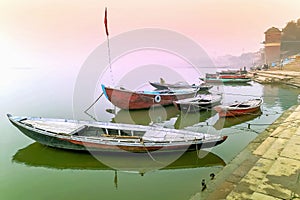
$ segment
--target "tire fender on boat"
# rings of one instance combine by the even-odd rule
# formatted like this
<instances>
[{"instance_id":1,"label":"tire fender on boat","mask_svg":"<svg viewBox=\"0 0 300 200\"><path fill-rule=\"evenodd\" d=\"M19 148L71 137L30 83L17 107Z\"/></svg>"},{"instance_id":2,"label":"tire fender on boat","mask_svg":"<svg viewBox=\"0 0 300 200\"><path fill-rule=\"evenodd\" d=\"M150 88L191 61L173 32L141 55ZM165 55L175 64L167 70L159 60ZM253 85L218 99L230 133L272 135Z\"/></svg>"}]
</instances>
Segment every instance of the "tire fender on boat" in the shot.
<instances>
[{"instance_id":1,"label":"tire fender on boat","mask_svg":"<svg viewBox=\"0 0 300 200\"><path fill-rule=\"evenodd\" d=\"M155 102L158 103L161 101L161 96L160 95L156 95L154 99Z\"/></svg>"}]
</instances>

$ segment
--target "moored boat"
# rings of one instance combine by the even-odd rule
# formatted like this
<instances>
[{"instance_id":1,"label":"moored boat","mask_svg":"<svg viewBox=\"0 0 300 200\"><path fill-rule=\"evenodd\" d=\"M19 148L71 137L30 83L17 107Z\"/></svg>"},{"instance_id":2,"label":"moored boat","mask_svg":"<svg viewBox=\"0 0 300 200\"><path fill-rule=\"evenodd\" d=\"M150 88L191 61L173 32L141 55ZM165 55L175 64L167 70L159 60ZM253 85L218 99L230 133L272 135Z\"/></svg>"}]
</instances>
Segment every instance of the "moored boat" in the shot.
<instances>
[{"instance_id":1,"label":"moored boat","mask_svg":"<svg viewBox=\"0 0 300 200\"><path fill-rule=\"evenodd\" d=\"M222 96L220 95L216 95L209 94L205 95L199 95L195 97L191 98L184 99L176 101L173 102L174 106L179 110L185 112L198 112L198 111L211 108L213 106L217 105L221 102L222 98Z\"/></svg>"},{"instance_id":2,"label":"moored boat","mask_svg":"<svg viewBox=\"0 0 300 200\"><path fill-rule=\"evenodd\" d=\"M205 76L205 77L204 81L208 83L243 83L251 81L251 79L247 77L247 73L246 69L242 70L243 69L237 70L231 70L227 69L229 70L223 70L214 74L209 74L208 72Z\"/></svg>"},{"instance_id":3,"label":"moored boat","mask_svg":"<svg viewBox=\"0 0 300 200\"><path fill-rule=\"evenodd\" d=\"M171 90L149 91L134 91L123 89L112 88L102 85L103 92L108 100L114 105L122 109L128 109L132 110L139 109L145 109L149 108L153 106L160 105L164 106L173 104L173 101L188 98L195 96L198 90L196 89Z\"/></svg>"},{"instance_id":4,"label":"moored boat","mask_svg":"<svg viewBox=\"0 0 300 200\"><path fill-rule=\"evenodd\" d=\"M197 150L205 148L209 148L220 144L226 140L227 136L214 135L183 130L170 129L154 126L146 126L115 123L103 122L95 122L59 119L55 119L35 117L20 117L7 114L8 117L12 124L27 136L36 141L42 144L53 147L65 149L86 151L95 152L131 152L142 153L155 151L156 152L169 152L193 150Z\"/></svg>"},{"instance_id":5,"label":"moored boat","mask_svg":"<svg viewBox=\"0 0 300 200\"><path fill-rule=\"evenodd\" d=\"M216 106L214 108L218 113L220 117L233 117L251 113L255 112L259 110L262 103L262 99L251 99L246 101L240 102L235 102L231 104L226 105L222 105Z\"/></svg>"},{"instance_id":6,"label":"moored boat","mask_svg":"<svg viewBox=\"0 0 300 200\"><path fill-rule=\"evenodd\" d=\"M211 77L207 77L204 79L203 80L208 83L246 83L251 81L251 79L244 76L245 75L241 75L235 76L237 75L231 76L232 75L228 76L221 76Z\"/></svg>"},{"instance_id":7,"label":"moored boat","mask_svg":"<svg viewBox=\"0 0 300 200\"><path fill-rule=\"evenodd\" d=\"M195 84L190 85L184 82L179 82L172 84L165 83L153 82L149 82L151 86L152 86L157 89L161 90L165 90L170 89L168 90L177 89L182 89L191 88L198 89L200 91L206 91L212 88L213 87L212 85L204 84L197 85Z\"/></svg>"},{"instance_id":8,"label":"moored boat","mask_svg":"<svg viewBox=\"0 0 300 200\"><path fill-rule=\"evenodd\" d=\"M155 88L161 90L169 89L173 88L174 89L191 88L197 88L197 85L194 84L190 85L188 83L184 82L177 82L173 84L168 83L152 82L150 80L149 84Z\"/></svg>"}]
</instances>

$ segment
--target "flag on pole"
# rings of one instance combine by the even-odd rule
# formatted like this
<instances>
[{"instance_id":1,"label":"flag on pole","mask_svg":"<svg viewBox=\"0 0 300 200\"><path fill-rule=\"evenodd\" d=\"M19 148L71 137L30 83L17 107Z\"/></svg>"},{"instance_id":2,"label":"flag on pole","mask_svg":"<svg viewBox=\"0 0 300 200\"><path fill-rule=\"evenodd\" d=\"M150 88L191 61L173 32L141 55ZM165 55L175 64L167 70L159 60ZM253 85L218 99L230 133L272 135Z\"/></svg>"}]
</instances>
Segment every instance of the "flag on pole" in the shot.
<instances>
[{"instance_id":1,"label":"flag on pole","mask_svg":"<svg viewBox=\"0 0 300 200\"><path fill-rule=\"evenodd\" d=\"M105 8L105 12L104 21L106 33L107 36L109 36L108 28L107 23L107 8Z\"/></svg>"}]
</instances>

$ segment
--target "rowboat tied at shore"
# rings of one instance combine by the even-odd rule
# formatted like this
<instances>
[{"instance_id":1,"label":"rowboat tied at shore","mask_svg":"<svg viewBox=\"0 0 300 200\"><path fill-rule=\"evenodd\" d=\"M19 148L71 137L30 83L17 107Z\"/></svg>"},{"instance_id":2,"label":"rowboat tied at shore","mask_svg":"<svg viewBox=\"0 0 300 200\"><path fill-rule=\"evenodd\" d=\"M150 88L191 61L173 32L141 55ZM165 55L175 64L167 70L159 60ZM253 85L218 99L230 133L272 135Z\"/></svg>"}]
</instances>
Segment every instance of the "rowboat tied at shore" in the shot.
<instances>
[{"instance_id":1,"label":"rowboat tied at shore","mask_svg":"<svg viewBox=\"0 0 300 200\"><path fill-rule=\"evenodd\" d=\"M171 90L149 91L134 91L123 89L112 88L102 85L103 92L108 100L114 105L122 109L136 110L137 109L146 109L158 105L166 106L168 105L172 105L174 101L178 100L192 97L196 95L198 89L191 89Z\"/></svg>"},{"instance_id":2,"label":"rowboat tied at shore","mask_svg":"<svg viewBox=\"0 0 300 200\"><path fill-rule=\"evenodd\" d=\"M233 117L242 115L249 114L253 113L259 110L262 103L262 99L251 99L246 101L240 102L235 102L231 104L215 106L214 109L218 112L220 117Z\"/></svg>"},{"instance_id":3,"label":"rowboat tied at shore","mask_svg":"<svg viewBox=\"0 0 300 200\"><path fill-rule=\"evenodd\" d=\"M222 143L226 140L227 136L214 135L194 132L185 130L168 129L160 127L125 124L105 122L95 122L71 120L30 117L20 117L7 114L8 117L11 123L27 136L36 141L42 144L53 147L72 150L77 150L95 152L99 151L106 152L129 152L142 153L154 151L159 152L168 152L194 150L213 147Z\"/></svg>"}]
</instances>

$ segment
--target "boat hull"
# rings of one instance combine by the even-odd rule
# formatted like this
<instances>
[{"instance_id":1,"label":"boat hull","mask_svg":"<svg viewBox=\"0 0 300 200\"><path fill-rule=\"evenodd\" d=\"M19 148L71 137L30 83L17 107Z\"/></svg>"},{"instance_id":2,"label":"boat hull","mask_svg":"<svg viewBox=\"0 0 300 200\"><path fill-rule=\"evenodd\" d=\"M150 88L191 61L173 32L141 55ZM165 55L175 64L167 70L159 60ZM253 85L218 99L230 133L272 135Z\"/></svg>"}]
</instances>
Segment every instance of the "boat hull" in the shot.
<instances>
[{"instance_id":1,"label":"boat hull","mask_svg":"<svg viewBox=\"0 0 300 200\"><path fill-rule=\"evenodd\" d=\"M252 80L248 78L208 78L204 80L208 83L244 83L249 82Z\"/></svg>"},{"instance_id":2,"label":"boat hull","mask_svg":"<svg viewBox=\"0 0 300 200\"><path fill-rule=\"evenodd\" d=\"M145 109L149 108L153 106L163 106L172 105L174 101L195 96L196 90L188 90L185 92L179 93L173 92L175 93L153 93L153 94L138 92L134 92L126 90L123 90L106 87L103 86L102 88L105 95L110 102L114 105L122 109L133 110L141 109Z\"/></svg>"},{"instance_id":3,"label":"boat hull","mask_svg":"<svg viewBox=\"0 0 300 200\"><path fill-rule=\"evenodd\" d=\"M205 84L202 84L198 86L196 85L180 84L163 84L155 82L149 82L151 86L152 86L157 89L161 90L172 89L187 89L194 88L194 89L198 88L199 91L207 91L213 87L213 86Z\"/></svg>"},{"instance_id":4,"label":"boat hull","mask_svg":"<svg viewBox=\"0 0 300 200\"><path fill-rule=\"evenodd\" d=\"M176 103L178 104L174 103L174 104L177 109L181 111L186 113L190 112L193 113L205 110L209 110L212 107L219 104L219 102L214 103L205 105L196 105L190 104L186 103L188 104L180 103L182 104Z\"/></svg>"},{"instance_id":5,"label":"boat hull","mask_svg":"<svg viewBox=\"0 0 300 200\"><path fill-rule=\"evenodd\" d=\"M220 117L232 117L239 116L252 113L257 111L261 108L250 108L252 109L240 110L216 110L219 114Z\"/></svg>"},{"instance_id":6,"label":"boat hull","mask_svg":"<svg viewBox=\"0 0 300 200\"><path fill-rule=\"evenodd\" d=\"M214 95L208 94L210 95L199 95L196 97L186 99L175 101L173 103L175 107L179 110L183 112L198 112L202 110L207 110L216 105L220 104L222 97L221 95Z\"/></svg>"},{"instance_id":7,"label":"boat hull","mask_svg":"<svg viewBox=\"0 0 300 200\"><path fill-rule=\"evenodd\" d=\"M214 146L218 145L222 143L226 140L227 136L221 136L206 140L202 139L173 141L174 142L168 141L155 141L141 140L141 138L136 138L133 136L126 136L125 139L116 135L113 137L99 137L99 138L88 136L77 136L73 134L61 134L55 133L49 130L44 130L38 127L31 126L21 121L28 118L14 118L9 115L9 119L13 125L17 127L20 131L30 138L41 144L57 148L72 150L82 151L97 152L126 152L141 153L156 152L160 153L169 152L198 150L206 148L210 148ZM180 130L174 130L174 132L178 132ZM167 131L171 131L166 129L162 129Z\"/></svg>"},{"instance_id":8,"label":"boat hull","mask_svg":"<svg viewBox=\"0 0 300 200\"><path fill-rule=\"evenodd\" d=\"M249 114L257 112L260 110L260 107L262 103L262 101L261 99L257 99L255 104L256 105L250 106L247 108L242 108L230 106L215 106L214 108L218 113L220 117L234 117ZM242 104L241 102L240 106Z\"/></svg>"}]
</instances>

